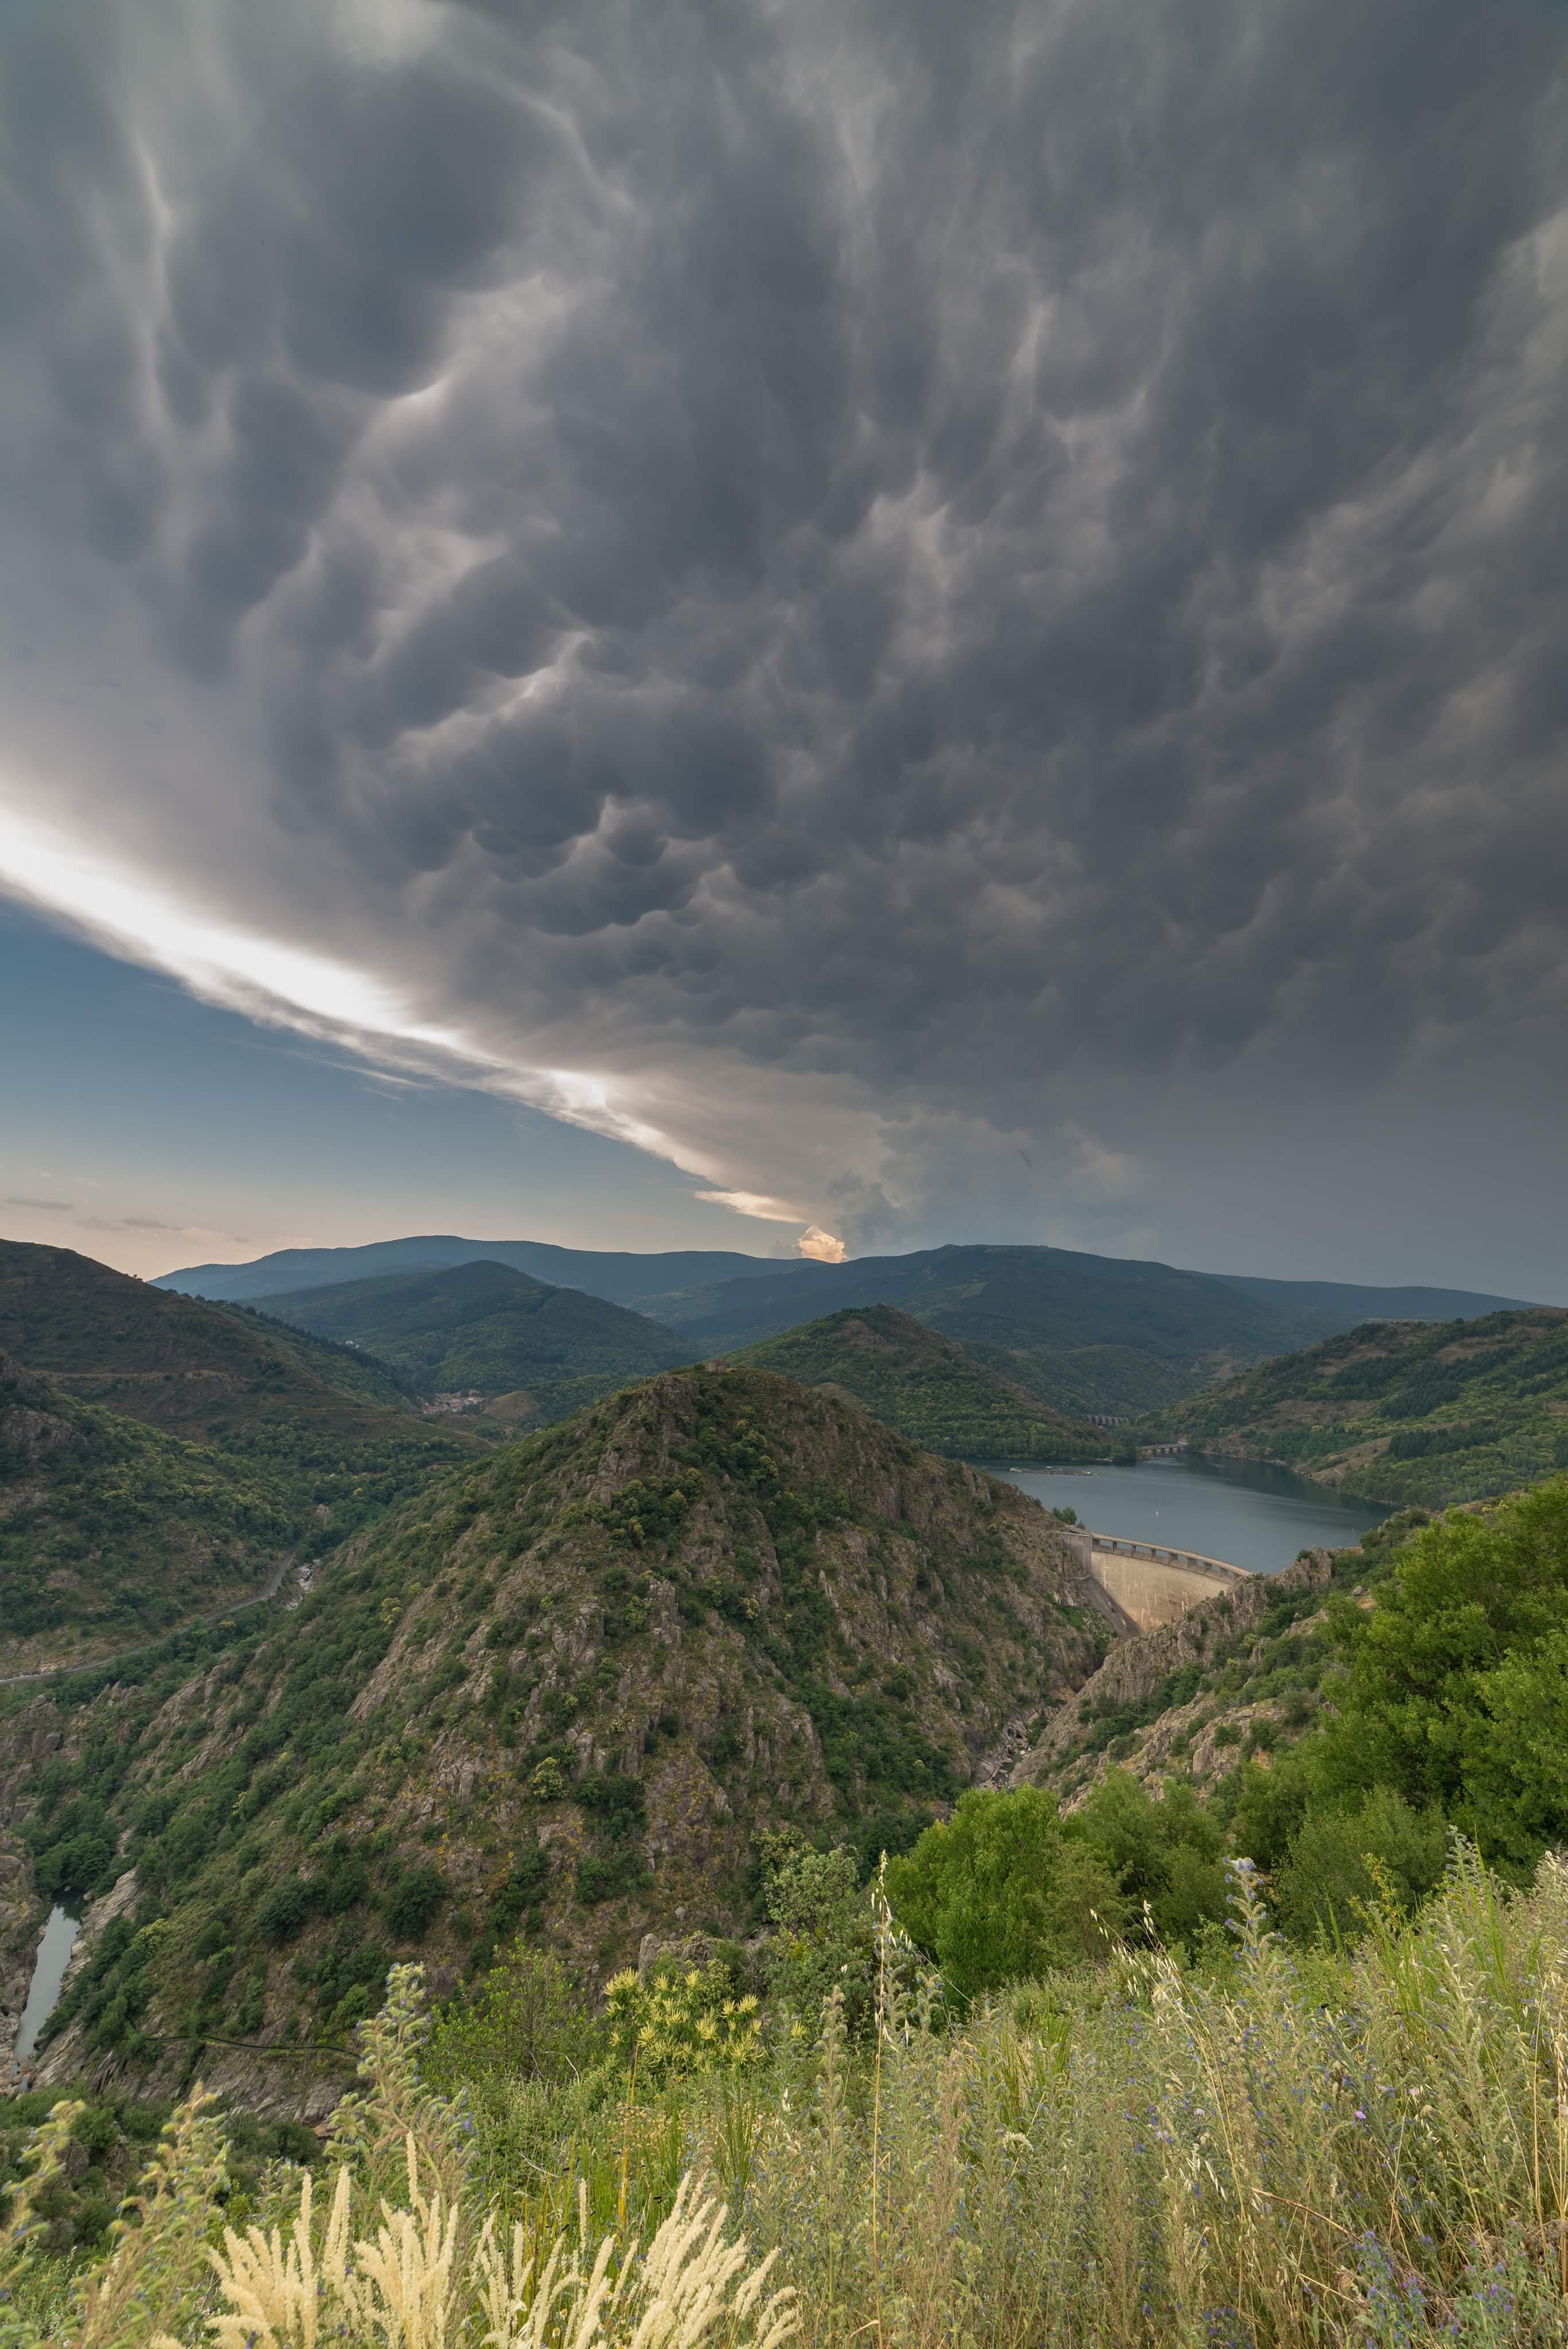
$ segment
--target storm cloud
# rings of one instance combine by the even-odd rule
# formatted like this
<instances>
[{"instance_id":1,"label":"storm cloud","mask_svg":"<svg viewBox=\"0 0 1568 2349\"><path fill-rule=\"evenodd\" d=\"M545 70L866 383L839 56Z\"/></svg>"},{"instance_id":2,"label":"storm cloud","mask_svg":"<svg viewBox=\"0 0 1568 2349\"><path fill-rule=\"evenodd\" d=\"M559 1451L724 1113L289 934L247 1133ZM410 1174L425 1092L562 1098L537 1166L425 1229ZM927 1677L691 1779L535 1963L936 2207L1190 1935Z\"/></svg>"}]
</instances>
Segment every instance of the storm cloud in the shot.
<instances>
[{"instance_id":1,"label":"storm cloud","mask_svg":"<svg viewBox=\"0 0 1568 2349\"><path fill-rule=\"evenodd\" d=\"M1057 1180L1116 1197L1137 1175L1081 1112L1098 1087L1255 1068L1270 1083L1390 1081L1437 1052L1535 1049L1567 1011L1568 194L1562 12L1442 0L1067 0L742 5L86 0L5 19L5 173L7 740L0 792L123 874L398 995L431 1060L672 1154L697 1173L870 1241L1038 1136Z\"/></svg>"}]
</instances>

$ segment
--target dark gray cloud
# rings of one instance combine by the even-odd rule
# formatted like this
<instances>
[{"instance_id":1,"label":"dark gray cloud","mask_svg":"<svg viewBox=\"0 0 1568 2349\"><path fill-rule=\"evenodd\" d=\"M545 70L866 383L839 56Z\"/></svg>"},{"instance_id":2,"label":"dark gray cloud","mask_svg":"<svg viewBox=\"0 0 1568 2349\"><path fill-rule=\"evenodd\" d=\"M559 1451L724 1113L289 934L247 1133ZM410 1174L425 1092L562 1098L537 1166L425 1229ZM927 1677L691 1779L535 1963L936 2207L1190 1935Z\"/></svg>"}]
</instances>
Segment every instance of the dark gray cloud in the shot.
<instances>
[{"instance_id":1,"label":"dark gray cloud","mask_svg":"<svg viewBox=\"0 0 1568 2349\"><path fill-rule=\"evenodd\" d=\"M35 721L114 832L228 907L396 979L498 1057L619 1072L701 1142L726 1090L759 1123L755 1188L782 1143L765 1111L787 1080L827 1119L791 1180L879 1233L944 1135L1033 1131L1096 1072L1266 1064L1275 1081L1393 1071L1438 1039L1517 1038L1563 1009L1568 233L1562 12L1442 0L1038 0L1038 5L707 6L159 5L123 0L14 22L4 88L15 507L29 529L11 620L25 634L43 561L171 728L232 726L234 766L161 795L151 753L112 806L102 715L67 696ZM883 1159L846 1143L825 1107L878 1122Z\"/></svg>"}]
</instances>

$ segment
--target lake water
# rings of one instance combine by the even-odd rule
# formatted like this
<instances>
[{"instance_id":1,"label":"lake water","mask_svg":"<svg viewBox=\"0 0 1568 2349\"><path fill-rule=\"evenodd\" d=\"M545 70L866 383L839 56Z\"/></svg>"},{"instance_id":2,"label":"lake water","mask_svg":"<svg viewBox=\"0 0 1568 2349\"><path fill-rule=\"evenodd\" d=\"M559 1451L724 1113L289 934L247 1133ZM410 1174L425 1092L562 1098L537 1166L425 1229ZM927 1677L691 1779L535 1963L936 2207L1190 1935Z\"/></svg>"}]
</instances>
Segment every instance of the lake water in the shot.
<instances>
[{"instance_id":1,"label":"lake water","mask_svg":"<svg viewBox=\"0 0 1568 2349\"><path fill-rule=\"evenodd\" d=\"M1007 1477L1049 1507L1072 1506L1084 1525L1104 1534L1183 1548L1265 1574L1281 1571L1306 1547L1348 1547L1389 1511L1340 1499L1324 1488L1287 1471L1249 1462L1216 1459L1188 1454L1123 1465L1012 1470L987 1463L992 1474Z\"/></svg>"},{"instance_id":2,"label":"lake water","mask_svg":"<svg viewBox=\"0 0 1568 2349\"><path fill-rule=\"evenodd\" d=\"M58 1905L53 1908L43 1934L27 1997L19 2025L14 2064L16 2073L27 2070L40 2031L57 2002L80 1926L80 1920Z\"/></svg>"}]
</instances>

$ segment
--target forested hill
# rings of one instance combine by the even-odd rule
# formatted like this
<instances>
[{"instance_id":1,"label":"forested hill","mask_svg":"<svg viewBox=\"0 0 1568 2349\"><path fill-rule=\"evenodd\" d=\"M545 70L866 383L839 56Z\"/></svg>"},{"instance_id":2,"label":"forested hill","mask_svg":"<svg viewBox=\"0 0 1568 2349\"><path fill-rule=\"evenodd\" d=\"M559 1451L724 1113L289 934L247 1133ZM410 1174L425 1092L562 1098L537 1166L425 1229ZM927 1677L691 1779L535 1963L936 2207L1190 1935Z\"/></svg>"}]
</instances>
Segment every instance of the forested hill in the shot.
<instances>
[{"instance_id":1,"label":"forested hill","mask_svg":"<svg viewBox=\"0 0 1568 2349\"><path fill-rule=\"evenodd\" d=\"M74 1400L0 1355L0 1676L100 1656L186 1620L194 1611L256 1596L299 1520L272 1480L226 1455L191 1445L133 1420Z\"/></svg>"},{"instance_id":2,"label":"forested hill","mask_svg":"<svg viewBox=\"0 0 1568 2349\"><path fill-rule=\"evenodd\" d=\"M192 1441L234 1445L258 1442L269 1427L286 1427L352 1442L384 1437L410 1407L396 1381L374 1366L255 1316L160 1289L71 1251L0 1240L0 1345L16 1361L70 1392Z\"/></svg>"},{"instance_id":3,"label":"forested hill","mask_svg":"<svg viewBox=\"0 0 1568 2349\"><path fill-rule=\"evenodd\" d=\"M363 1346L403 1373L424 1393L470 1390L488 1398L514 1396L539 1420L565 1416L618 1386L686 1362L693 1351L658 1322L600 1298L545 1283L499 1262L480 1261L438 1270L393 1274L267 1298L266 1312L325 1338Z\"/></svg>"},{"instance_id":4,"label":"forested hill","mask_svg":"<svg viewBox=\"0 0 1568 2349\"><path fill-rule=\"evenodd\" d=\"M1184 1434L1199 1449L1281 1463L1355 1497L1391 1505L1438 1507L1512 1490L1568 1466L1568 1310L1540 1307L1446 1324L1373 1323L1303 1351L1266 1362L1174 1406L1137 1432L1155 1436Z\"/></svg>"},{"instance_id":5,"label":"forested hill","mask_svg":"<svg viewBox=\"0 0 1568 2349\"><path fill-rule=\"evenodd\" d=\"M962 1347L892 1307L848 1309L729 1356L735 1365L771 1371L815 1389L844 1393L901 1433L929 1451L950 1456L999 1461L1105 1459L1111 1450L1106 1435L1051 1410L1025 1390L970 1357Z\"/></svg>"},{"instance_id":6,"label":"forested hill","mask_svg":"<svg viewBox=\"0 0 1568 2349\"><path fill-rule=\"evenodd\" d=\"M99 1408L98 1433L49 1456L47 1518L35 1521L35 1615L47 1582L55 1594L34 1629L63 1636L78 1619L106 1632L129 1620L158 1627L171 1619L166 1602L182 1593L193 1603L214 1588L212 1560L234 1554L235 1510L276 1558L287 1545L310 1557L346 1538L431 1475L486 1450L475 1436L422 1419L392 1372L348 1351L244 1311L163 1292L70 1251L0 1241L0 1348L26 1376L44 1378L57 1395ZM160 1545L151 1529L159 1508L167 1511L168 1539ZM205 1531L198 1519L201 1493L213 1513ZM169 1440L161 1447L139 1441L147 1429ZM12 1496L36 1484L38 1470L12 1486ZM250 1552L231 1583L251 1577Z\"/></svg>"},{"instance_id":7,"label":"forested hill","mask_svg":"<svg viewBox=\"0 0 1568 2349\"><path fill-rule=\"evenodd\" d=\"M25 1781L40 1884L99 1891L132 1860L138 1902L70 2003L88 2040L153 2068L136 2032L340 2037L375 2002L389 1959L417 1945L444 1983L529 1918L593 1979L636 1954L643 1932L686 1918L732 1930L744 1925L752 1844L770 1823L895 1849L978 1775L1004 1768L1055 1701L1091 1671L1111 1635L1102 1599L1037 1505L973 1469L920 1453L853 1406L761 1372L710 1369L669 1374L514 1446L425 1494L333 1563L298 1611L235 1640L195 1677L130 1672L82 1705L66 1692L0 1713L0 1758L64 1739L47 1773Z\"/></svg>"}]
</instances>

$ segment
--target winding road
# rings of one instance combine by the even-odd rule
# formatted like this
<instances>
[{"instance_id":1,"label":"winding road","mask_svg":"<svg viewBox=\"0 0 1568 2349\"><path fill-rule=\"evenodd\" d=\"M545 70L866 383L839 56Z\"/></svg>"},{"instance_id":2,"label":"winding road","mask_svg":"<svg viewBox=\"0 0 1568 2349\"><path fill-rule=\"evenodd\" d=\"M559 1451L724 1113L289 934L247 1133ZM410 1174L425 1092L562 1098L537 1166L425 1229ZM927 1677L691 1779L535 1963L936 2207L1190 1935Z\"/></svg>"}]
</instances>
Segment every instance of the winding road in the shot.
<instances>
[{"instance_id":1,"label":"winding road","mask_svg":"<svg viewBox=\"0 0 1568 2349\"><path fill-rule=\"evenodd\" d=\"M219 1622L246 1609L265 1603L275 1597L297 1555L297 1545L284 1555L263 1589L252 1596L210 1610L136 1646L107 1655L7 1676L0 1676L0 1688L47 1681L60 1676L108 1669L143 1654L197 1627Z\"/></svg>"}]
</instances>

